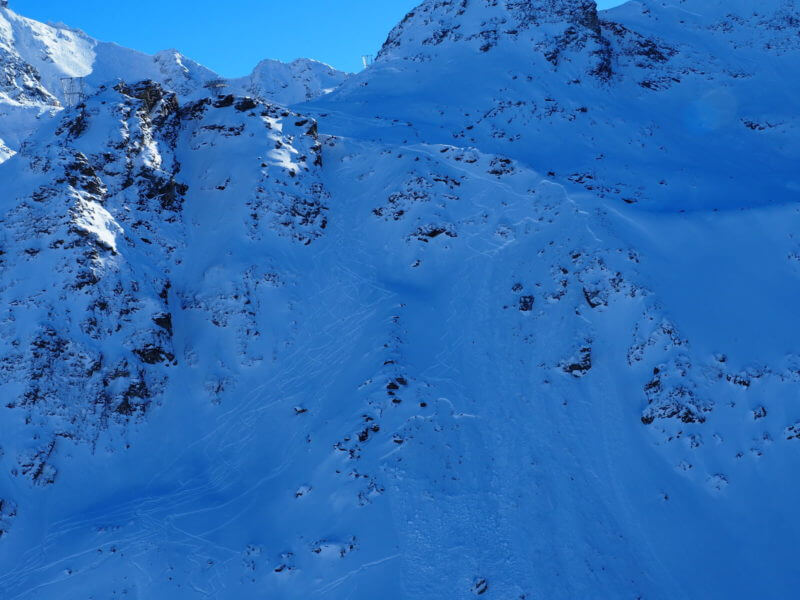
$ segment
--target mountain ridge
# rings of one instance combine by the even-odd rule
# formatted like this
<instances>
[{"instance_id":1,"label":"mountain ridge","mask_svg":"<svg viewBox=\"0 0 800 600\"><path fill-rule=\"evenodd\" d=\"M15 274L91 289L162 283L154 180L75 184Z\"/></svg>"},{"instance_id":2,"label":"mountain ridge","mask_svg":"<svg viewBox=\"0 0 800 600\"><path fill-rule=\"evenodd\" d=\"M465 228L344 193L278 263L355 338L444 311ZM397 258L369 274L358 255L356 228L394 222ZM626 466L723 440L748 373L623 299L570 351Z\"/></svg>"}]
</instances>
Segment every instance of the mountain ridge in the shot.
<instances>
[{"instance_id":1,"label":"mountain ridge","mask_svg":"<svg viewBox=\"0 0 800 600\"><path fill-rule=\"evenodd\" d=\"M65 77L79 77L84 94L125 79L135 82L148 79L160 82L184 98L196 99L208 95L207 85L211 83L229 88L228 92L245 93L287 105L311 99L325 92L345 79L347 75L317 61L299 59L283 67L278 61L264 61L246 78L226 79L175 50L164 50L151 56L113 43L101 42L76 29L56 24L46 25L18 15L8 8L0 8L0 47L5 54L0 60L5 73L5 83L0 82L0 107L10 118L4 119L6 131L0 130L0 139L9 149L3 153L7 157L35 128L40 118L47 114L52 115L67 103L61 79Z\"/></svg>"}]
</instances>

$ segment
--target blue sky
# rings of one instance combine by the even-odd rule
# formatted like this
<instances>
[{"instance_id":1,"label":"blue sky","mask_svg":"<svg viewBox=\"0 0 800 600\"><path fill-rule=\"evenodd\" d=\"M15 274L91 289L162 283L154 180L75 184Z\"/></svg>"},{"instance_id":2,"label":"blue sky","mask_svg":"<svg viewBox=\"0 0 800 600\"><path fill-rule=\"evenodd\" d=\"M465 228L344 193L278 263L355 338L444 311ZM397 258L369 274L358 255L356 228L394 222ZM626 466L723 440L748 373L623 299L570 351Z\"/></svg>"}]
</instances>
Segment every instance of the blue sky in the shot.
<instances>
[{"instance_id":1,"label":"blue sky","mask_svg":"<svg viewBox=\"0 0 800 600\"><path fill-rule=\"evenodd\" d=\"M262 58L274 58L285 61L300 57L315 58L341 69L353 71L361 68L361 55L375 53L392 27L422 0L233 0L226 2L205 0L13 0L8 5L20 14L43 21L59 21L82 29L94 37L150 53L172 47L228 77L246 75ZM606 0L599 5L620 4L621 0Z\"/></svg>"}]
</instances>

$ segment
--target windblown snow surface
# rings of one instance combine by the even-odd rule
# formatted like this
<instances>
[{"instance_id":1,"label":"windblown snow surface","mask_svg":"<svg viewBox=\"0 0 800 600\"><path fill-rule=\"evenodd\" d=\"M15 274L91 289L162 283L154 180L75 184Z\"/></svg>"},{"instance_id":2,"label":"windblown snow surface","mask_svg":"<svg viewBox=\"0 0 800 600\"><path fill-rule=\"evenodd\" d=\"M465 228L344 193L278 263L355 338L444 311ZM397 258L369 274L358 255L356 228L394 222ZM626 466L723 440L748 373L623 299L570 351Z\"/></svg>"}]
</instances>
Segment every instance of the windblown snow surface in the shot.
<instances>
[{"instance_id":1,"label":"windblown snow surface","mask_svg":"<svg viewBox=\"0 0 800 600\"><path fill-rule=\"evenodd\" d=\"M358 75L309 87L296 77L319 63L261 64L251 81L283 77L261 89L293 91L281 99L238 84L211 96L199 66L187 66L191 78L159 77L108 57L124 74L97 69L101 46L70 30L48 28L2 9L3 106L34 105L40 118L22 122L9 111L0 122L16 153L0 166L0 593L3 600L218 599L557 599L794 598L798 588L800 428L800 130L800 7L792 0L643 0L599 13L591 0L426 0L392 31L373 66ZM49 82L55 72L89 70L99 75L85 104L65 110ZM37 63L26 50L52 40L65 58ZM162 63L190 65L172 53Z\"/></svg>"}]
</instances>

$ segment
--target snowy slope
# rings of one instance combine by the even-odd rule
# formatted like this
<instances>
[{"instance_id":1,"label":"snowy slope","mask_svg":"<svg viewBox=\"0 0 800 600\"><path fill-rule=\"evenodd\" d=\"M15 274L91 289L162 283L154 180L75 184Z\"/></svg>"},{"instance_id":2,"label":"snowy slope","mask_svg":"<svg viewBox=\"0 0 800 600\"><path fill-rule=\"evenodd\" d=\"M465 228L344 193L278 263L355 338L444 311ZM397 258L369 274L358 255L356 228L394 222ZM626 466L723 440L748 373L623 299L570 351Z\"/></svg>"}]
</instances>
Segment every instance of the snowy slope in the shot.
<instances>
[{"instance_id":1,"label":"snowy slope","mask_svg":"<svg viewBox=\"0 0 800 600\"><path fill-rule=\"evenodd\" d=\"M800 493L791 476L800 466L800 323L794 305L800 291L797 117L793 107L800 12L792 2L649 1L600 12L584 0L428 0L392 31L376 63L328 95L288 109L243 95L188 99L155 82L110 86L46 126L0 167L0 395L0 588L8 599L167 598L508 599L639 598L790 598L800 582L794 559L800 529L794 516Z\"/></svg>"}]
</instances>

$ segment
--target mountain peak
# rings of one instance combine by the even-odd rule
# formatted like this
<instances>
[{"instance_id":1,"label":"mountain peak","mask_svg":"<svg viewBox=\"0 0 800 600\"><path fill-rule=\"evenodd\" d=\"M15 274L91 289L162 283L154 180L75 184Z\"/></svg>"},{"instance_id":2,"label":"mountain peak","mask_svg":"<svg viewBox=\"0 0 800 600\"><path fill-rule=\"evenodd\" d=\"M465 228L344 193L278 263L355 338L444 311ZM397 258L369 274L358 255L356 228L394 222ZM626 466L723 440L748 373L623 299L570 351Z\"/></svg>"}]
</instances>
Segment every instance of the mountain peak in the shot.
<instances>
[{"instance_id":1,"label":"mountain peak","mask_svg":"<svg viewBox=\"0 0 800 600\"><path fill-rule=\"evenodd\" d=\"M379 59L401 56L419 52L421 47L432 47L449 43L466 43L471 48L476 47L483 52L487 52L505 40L526 42L544 35L557 35L569 29L593 37L600 36L600 27L596 2L592 0L428 0L408 14L405 18L390 34L379 55Z\"/></svg>"}]
</instances>

